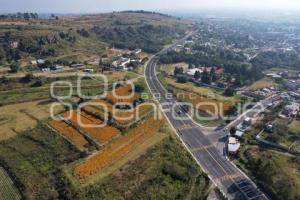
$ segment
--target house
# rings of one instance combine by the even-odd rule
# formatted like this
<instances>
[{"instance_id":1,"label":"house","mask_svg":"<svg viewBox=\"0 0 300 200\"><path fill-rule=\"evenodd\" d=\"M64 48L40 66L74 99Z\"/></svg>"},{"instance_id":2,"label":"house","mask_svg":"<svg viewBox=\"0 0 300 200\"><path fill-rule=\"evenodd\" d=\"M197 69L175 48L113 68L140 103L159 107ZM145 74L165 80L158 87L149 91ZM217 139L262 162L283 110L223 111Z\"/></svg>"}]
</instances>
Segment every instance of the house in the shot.
<instances>
[{"instance_id":1,"label":"house","mask_svg":"<svg viewBox=\"0 0 300 200\"><path fill-rule=\"evenodd\" d=\"M187 75L193 78L195 74L197 71L201 73L203 72L203 70L198 68L194 68L192 69L188 69L186 72Z\"/></svg>"},{"instance_id":2,"label":"house","mask_svg":"<svg viewBox=\"0 0 300 200\"><path fill-rule=\"evenodd\" d=\"M80 64L71 64L70 67L73 68L81 68L85 66L86 65Z\"/></svg>"},{"instance_id":3,"label":"house","mask_svg":"<svg viewBox=\"0 0 300 200\"><path fill-rule=\"evenodd\" d=\"M228 142L228 152L232 154L238 153L236 152L239 150L240 146L240 144L237 138L233 137L229 137Z\"/></svg>"},{"instance_id":4,"label":"house","mask_svg":"<svg viewBox=\"0 0 300 200\"><path fill-rule=\"evenodd\" d=\"M84 69L83 72L88 73L93 73L94 71L94 69Z\"/></svg>"},{"instance_id":5,"label":"house","mask_svg":"<svg viewBox=\"0 0 300 200\"><path fill-rule=\"evenodd\" d=\"M54 70L62 70L64 67L65 66L59 65L55 65L54 68Z\"/></svg>"},{"instance_id":6,"label":"house","mask_svg":"<svg viewBox=\"0 0 300 200\"><path fill-rule=\"evenodd\" d=\"M252 119L248 117L243 120L243 125L246 126L250 126L252 123Z\"/></svg>"},{"instance_id":7,"label":"house","mask_svg":"<svg viewBox=\"0 0 300 200\"><path fill-rule=\"evenodd\" d=\"M281 113L281 115L283 115L287 117L296 117L298 112L299 112L299 104L294 102L290 104L285 106Z\"/></svg>"},{"instance_id":8,"label":"house","mask_svg":"<svg viewBox=\"0 0 300 200\"><path fill-rule=\"evenodd\" d=\"M17 41L12 41L12 43L11 41L9 45L11 49L17 49L19 45L19 42Z\"/></svg>"},{"instance_id":9,"label":"house","mask_svg":"<svg viewBox=\"0 0 300 200\"><path fill-rule=\"evenodd\" d=\"M30 63L32 65L37 65L37 60L31 60Z\"/></svg>"},{"instance_id":10,"label":"house","mask_svg":"<svg viewBox=\"0 0 300 200\"><path fill-rule=\"evenodd\" d=\"M290 80L286 83L286 87L290 90L296 90L300 88L300 80L299 79L297 80Z\"/></svg>"},{"instance_id":11,"label":"house","mask_svg":"<svg viewBox=\"0 0 300 200\"><path fill-rule=\"evenodd\" d=\"M270 133L274 132L273 131L273 127L274 129L273 124L269 123L265 125L265 131L269 132Z\"/></svg>"},{"instance_id":12,"label":"house","mask_svg":"<svg viewBox=\"0 0 300 200\"><path fill-rule=\"evenodd\" d=\"M136 55L140 55L138 54L142 53L142 49L136 49L132 51L132 54Z\"/></svg>"},{"instance_id":13,"label":"house","mask_svg":"<svg viewBox=\"0 0 300 200\"><path fill-rule=\"evenodd\" d=\"M47 72L51 70L51 69L47 67L45 68L41 68L42 73L43 72Z\"/></svg>"},{"instance_id":14,"label":"house","mask_svg":"<svg viewBox=\"0 0 300 200\"><path fill-rule=\"evenodd\" d=\"M237 131L236 129L235 136L236 136L240 138L243 136L244 132L244 131L238 129Z\"/></svg>"},{"instance_id":15,"label":"house","mask_svg":"<svg viewBox=\"0 0 300 200\"><path fill-rule=\"evenodd\" d=\"M123 70L127 70L128 69L127 66L131 63L131 59L130 58L126 58L122 57L120 59L113 62L112 65L115 69Z\"/></svg>"},{"instance_id":16,"label":"house","mask_svg":"<svg viewBox=\"0 0 300 200\"><path fill-rule=\"evenodd\" d=\"M36 63L40 65L45 64L46 61L42 59L38 59L37 61L38 62Z\"/></svg>"}]
</instances>

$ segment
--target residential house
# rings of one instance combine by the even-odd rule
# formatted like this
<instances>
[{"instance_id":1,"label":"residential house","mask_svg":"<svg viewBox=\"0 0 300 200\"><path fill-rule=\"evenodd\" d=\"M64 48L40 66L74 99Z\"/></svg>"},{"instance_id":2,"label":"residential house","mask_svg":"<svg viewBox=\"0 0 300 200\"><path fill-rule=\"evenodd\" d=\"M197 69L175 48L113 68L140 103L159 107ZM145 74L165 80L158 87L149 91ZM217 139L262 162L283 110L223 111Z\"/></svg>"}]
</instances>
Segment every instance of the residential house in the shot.
<instances>
[{"instance_id":1,"label":"residential house","mask_svg":"<svg viewBox=\"0 0 300 200\"><path fill-rule=\"evenodd\" d=\"M115 69L120 70L125 70L129 69L126 67L131 63L131 59L130 58L126 58L122 57L120 59L113 62L112 65Z\"/></svg>"},{"instance_id":2,"label":"residential house","mask_svg":"<svg viewBox=\"0 0 300 200\"><path fill-rule=\"evenodd\" d=\"M296 117L298 112L299 112L299 104L294 102L293 102L290 104L285 106L281 113L281 115L283 115L287 117Z\"/></svg>"},{"instance_id":3,"label":"residential house","mask_svg":"<svg viewBox=\"0 0 300 200\"><path fill-rule=\"evenodd\" d=\"M232 154L238 153L236 152L238 151L240 147L240 143L237 138L233 137L229 137L228 142L228 152Z\"/></svg>"}]
</instances>

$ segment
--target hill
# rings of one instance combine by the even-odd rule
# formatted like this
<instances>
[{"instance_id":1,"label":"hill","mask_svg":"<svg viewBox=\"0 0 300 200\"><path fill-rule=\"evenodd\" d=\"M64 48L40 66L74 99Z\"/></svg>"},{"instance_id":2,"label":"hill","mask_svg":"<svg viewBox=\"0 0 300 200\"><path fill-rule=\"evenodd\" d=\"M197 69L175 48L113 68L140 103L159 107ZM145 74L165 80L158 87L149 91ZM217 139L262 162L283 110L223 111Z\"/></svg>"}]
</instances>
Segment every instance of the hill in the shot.
<instances>
[{"instance_id":1,"label":"hill","mask_svg":"<svg viewBox=\"0 0 300 200\"><path fill-rule=\"evenodd\" d=\"M0 18L0 61L4 64L14 61L28 61L29 58L38 57L45 59L60 59L68 62L87 60L87 58L104 54L108 47L113 47L125 49L131 49L140 48L149 53L154 53L170 42L174 39L184 34L189 22L165 15L156 13L141 11L136 12L130 11L123 12L91 15L69 16L51 19L42 19L32 18L28 19L12 17Z\"/></svg>"}]
</instances>

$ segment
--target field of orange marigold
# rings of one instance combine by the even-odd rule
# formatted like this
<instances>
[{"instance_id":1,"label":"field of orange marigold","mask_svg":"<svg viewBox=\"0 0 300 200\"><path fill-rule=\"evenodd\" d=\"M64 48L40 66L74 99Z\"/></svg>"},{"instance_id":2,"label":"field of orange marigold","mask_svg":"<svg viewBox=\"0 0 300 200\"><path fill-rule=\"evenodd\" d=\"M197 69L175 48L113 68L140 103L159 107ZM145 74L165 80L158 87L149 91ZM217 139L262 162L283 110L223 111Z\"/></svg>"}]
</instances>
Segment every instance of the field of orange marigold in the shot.
<instances>
[{"instance_id":1,"label":"field of orange marigold","mask_svg":"<svg viewBox=\"0 0 300 200\"><path fill-rule=\"evenodd\" d=\"M74 174L77 178L82 179L86 178L100 171L106 167L117 161L121 159L129 153L133 151L139 145L140 145L155 134L163 124L163 121L154 120L152 117L146 120L140 124L135 128L129 131L127 135L120 138L115 141L93 156L89 158L79 165L74 168Z\"/></svg>"},{"instance_id":2,"label":"field of orange marigold","mask_svg":"<svg viewBox=\"0 0 300 200\"><path fill-rule=\"evenodd\" d=\"M77 113L79 112L72 110L74 111L68 111L62 114L63 117L68 118L70 118L68 120L73 124L78 127L82 130L89 136L94 139L97 143L102 144L103 144L109 141L120 133L120 131L114 127L105 124L99 119L94 118L94 117L83 112ZM101 128L99 125L102 125ZM90 126L95 126L93 127ZM95 127L96 126L100 127Z\"/></svg>"},{"instance_id":3,"label":"field of orange marigold","mask_svg":"<svg viewBox=\"0 0 300 200\"><path fill-rule=\"evenodd\" d=\"M91 102L96 103L100 103L100 105L88 105L84 107L85 110L89 112L97 114L99 116L104 118L106 112L108 112L112 113L112 116L116 121L118 123L121 125L125 125L129 124L135 120L141 117L153 110L153 105L151 104L144 103L139 105L135 108L134 109L126 110L114 109L112 105L103 100L94 100ZM102 105L103 105L107 106L106 107L105 109Z\"/></svg>"},{"instance_id":4,"label":"field of orange marigold","mask_svg":"<svg viewBox=\"0 0 300 200\"><path fill-rule=\"evenodd\" d=\"M84 149L85 145L89 144L88 143L88 142L78 131L71 127L69 125L62 121L52 120L49 124L49 125L69 140L80 149Z\"/></svg>"},{"instance_id":5,"label":"field of orange marigold","mask_svg":"<svg viewBox=\"0 0 300 200\"><path fill-rule=\"evenodd\" d=\"M113 104L120 103L131 103L135 100L139 98L137 94L135 94L131 85L127 84L128 85L119 86L121 87L116 88L114 92L112 91L108 92L106 96L106 99Z\"/></svg>"}]
</instances>

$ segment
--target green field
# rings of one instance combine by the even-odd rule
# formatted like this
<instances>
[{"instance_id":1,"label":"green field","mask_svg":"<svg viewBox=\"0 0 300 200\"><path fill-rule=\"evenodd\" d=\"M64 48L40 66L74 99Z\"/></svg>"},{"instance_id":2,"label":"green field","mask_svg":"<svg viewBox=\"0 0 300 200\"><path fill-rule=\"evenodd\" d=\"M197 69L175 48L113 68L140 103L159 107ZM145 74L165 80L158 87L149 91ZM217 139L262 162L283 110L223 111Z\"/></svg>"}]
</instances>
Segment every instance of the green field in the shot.
<instances>
[{"instance_id":1,"label":"green field","mask_svg":"<svg viewBox=\"0 0 300 200\"><path fill-rule=\"evenodd\" d=\"M12 174L18 178L18 187L26 199L59 199L63 198L76 199L155 199L159 198L166 199L205 199L210 185L209 180L206 175L201 172L200 168L174 137L169 136L154 146L144 153L142 153L138 159L128 162L108 177L98 180L84 187L72 184L63 171L64 166L86 156L71 146L68 142L45 126L41 124L35 128L25 132L14 138L4 141L0 143L0 161L7 166ZM169 129L159 131L171 134Z\"/></svg>"},{"instance_id":2,"label":"green field","mask_svg":"<svg viewBox=\"0 0 300 200\"><path fill-rule=\"evenodd\" d=\"M253 178L257 184L263 188L272 199L277 200L292 200L299 199L300 195L300 167L299 159L293 156L272 150L269 150L264 148L260 148L256 146L244 146L240 151L238 155L239 159L235 161L245 172Z\"/></svg>"},{"instance_id":3,"label":"green field","mask_svg":"<svg viewBox=\"0 0 300 200\"><path fill-rule=\"evenodd\" d=\"M21 196L19 192L14 185L13 181L11 179L5 170L1 166L0 168L0 199L3 200L17 200L21 199Z\"/></svg>"}]
</instances>

